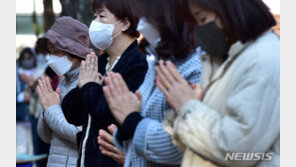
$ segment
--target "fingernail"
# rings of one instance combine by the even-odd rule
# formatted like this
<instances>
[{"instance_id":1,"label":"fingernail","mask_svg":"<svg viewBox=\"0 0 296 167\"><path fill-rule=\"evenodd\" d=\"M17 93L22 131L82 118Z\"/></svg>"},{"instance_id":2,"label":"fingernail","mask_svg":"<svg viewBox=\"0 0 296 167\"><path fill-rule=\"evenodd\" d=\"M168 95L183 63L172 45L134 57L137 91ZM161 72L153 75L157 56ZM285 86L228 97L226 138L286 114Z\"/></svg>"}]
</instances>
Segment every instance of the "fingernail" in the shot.
<instances>
[{"instance_id":1,"label":"fingernail","mask_svg":"<svg viewBox=\"0 0 296 167\"><path fill-rule=\"evenodd\" d=\"M158 67L157 66L154 68L156 72L157 70L158 72Z\"/></svg>"}]
</instances>

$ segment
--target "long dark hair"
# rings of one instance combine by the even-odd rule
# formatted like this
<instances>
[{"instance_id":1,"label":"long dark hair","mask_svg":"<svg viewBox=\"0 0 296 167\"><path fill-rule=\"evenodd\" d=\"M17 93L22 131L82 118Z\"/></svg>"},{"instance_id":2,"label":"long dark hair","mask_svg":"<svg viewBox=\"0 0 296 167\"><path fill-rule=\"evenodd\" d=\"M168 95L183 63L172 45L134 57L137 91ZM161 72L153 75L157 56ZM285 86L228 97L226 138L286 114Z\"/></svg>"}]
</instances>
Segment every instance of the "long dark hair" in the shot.
<instances>
[{"instance_id":1,"label":"long dark hair","mask_svg":"<svg viewBox=\"0 0 296 167\"><path fill-rule=\"evenodd\" d=\"M176 16L175 11L175 0L140 0L135 3L137 7L135 7L135 14L139 17L145 17L149 23L150 23L158 30L160 34L161 40L155 49L158 56L162 58L166 58L173 57L177 59L181 59L186 58L191 51L196 47L196 43L193 40L193 36L188 29L193 27L193 24L187 23Z\"/></svg>"},{"instance_id":2,"label":"long dark hair","mask_svg":"<svg viewBox=\"0 0 296 167\"><path fill-rule=\"evenodd\" d=\"M245 43L251 40L255 40L263 33L275 25L276 23L274 18L266 4L261 0L177 0L178 3L182 2L188 5L189 2L197 5L201 8L215 12L221 19L226 34L228 38L228 41L230 45L239 40L243 43ZM193 17L189 14L183 17L183 20L186 20L186 17ZM177 13L184 13L181 8Z\"/></svg>"}]
</instances>

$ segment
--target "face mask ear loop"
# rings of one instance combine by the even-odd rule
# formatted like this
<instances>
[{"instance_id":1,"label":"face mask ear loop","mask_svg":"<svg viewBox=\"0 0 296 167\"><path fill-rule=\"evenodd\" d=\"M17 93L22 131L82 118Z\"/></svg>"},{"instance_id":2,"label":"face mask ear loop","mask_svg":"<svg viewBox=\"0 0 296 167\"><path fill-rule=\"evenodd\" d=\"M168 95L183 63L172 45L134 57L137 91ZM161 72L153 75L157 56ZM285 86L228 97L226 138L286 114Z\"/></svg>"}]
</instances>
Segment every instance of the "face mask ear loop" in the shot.
<instances>
[{"instance_id":1,"label":"face mask ear loop","mask_svg":"<svg viewBox=\"0 0 296 167\"><path fill-rule=\"evenodd\" d=\"M121 32L121 31L118 33L113 37L112 36L113 39L117 37ZM120 20L116 22L113 26L114 26L121 22L121 20Z\"/></svg>"}]
</instances>

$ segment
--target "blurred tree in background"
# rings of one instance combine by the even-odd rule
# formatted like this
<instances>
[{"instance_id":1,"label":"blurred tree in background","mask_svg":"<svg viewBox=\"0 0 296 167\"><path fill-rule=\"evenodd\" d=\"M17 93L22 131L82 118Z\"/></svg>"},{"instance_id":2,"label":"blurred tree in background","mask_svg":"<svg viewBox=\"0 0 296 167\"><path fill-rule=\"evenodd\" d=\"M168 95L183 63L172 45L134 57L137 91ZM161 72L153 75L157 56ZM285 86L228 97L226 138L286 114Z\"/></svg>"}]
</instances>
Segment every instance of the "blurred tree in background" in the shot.
<instances>
[{"instance_id":1,"label":"blurred tree in background","mask_svg":"<svg viewBox=\"0 0 296 167\"><path fill-rule=\"evenodd\" d=\"M92 21L94 17L94 15L92 11L92 4L93 0L60 0L60 1L62 8L61 15L59 16L71 16L71 17L80 21L88 26L89 26ZM90 48L92 48L95 52L98 56L99 54L99 50L95 47L93 46L91 42L90 43Z\"/></svg>"},{"instance_id":2,"label":"blurred tree in background","mask_svg":"<svg viewBox=\"0 0 296 167\"><path fill-rule=\"evenodd\" d=\"M93 0L60 0L60 1L62 8L61 16L70 16L82 22L88 26L89 26L93 18L93 14L91 9L91 5Z\"/></svg>"},{"instance_id":3,"label":"blurred tree in background","mask_svg":"<svg viewBox=\"0 0 296 167\"><path fill-rule=\"evenodd\" d=\"M44 30L45 32L50 29L50 28L53 24L55 21L55 13L54 15L52 0L43 0L44 11L43 15L44 21Z\"/></svg>"}]
</instances>

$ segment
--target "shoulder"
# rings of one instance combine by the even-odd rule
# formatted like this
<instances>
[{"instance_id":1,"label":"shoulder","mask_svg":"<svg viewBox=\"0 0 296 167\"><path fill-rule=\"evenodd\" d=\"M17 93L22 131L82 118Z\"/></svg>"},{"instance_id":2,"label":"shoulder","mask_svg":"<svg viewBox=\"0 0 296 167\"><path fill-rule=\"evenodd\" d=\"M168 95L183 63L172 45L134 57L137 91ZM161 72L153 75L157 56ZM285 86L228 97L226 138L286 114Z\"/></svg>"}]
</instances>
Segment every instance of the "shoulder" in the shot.
<instances>
[{"instance_id":1,"label":"shoulder","mask_svg":"<svg viewBox=\"0 0 296 167\"><path fill-rule=\"evenodd\" d=\"M265 33L255 41L243 52L241 56L243 57L244 61L244 62L249 64L253 70L251 71L255 71L263 76L273 75L277 73L279 73L280 67L280 41L278 36L272 32L270 31L269 31Z\"/></svg>"},{"instance_id":2,"label":"shoulder","mask_svg":"<svg viewBox=\"0 0 296 167\"><path fill-rule=\"evenodd\" d=\"M142 54L138 48L134 48L125 58L125 60L129 65L130 63L136 65L134 64L138 64L139 66L139 64L146 65L148 66L147 59L146 60L146 55L143 54L143 52Z\"/></svg>"}]
</instances>

